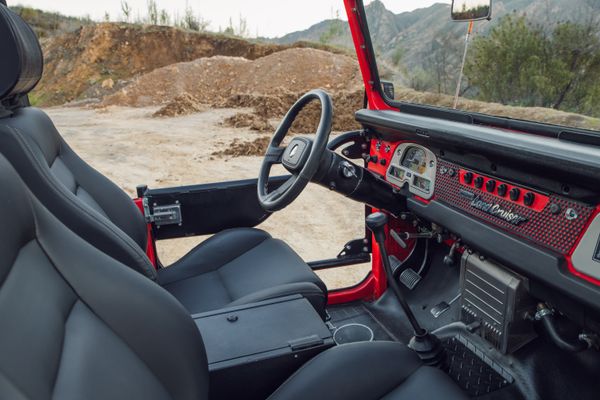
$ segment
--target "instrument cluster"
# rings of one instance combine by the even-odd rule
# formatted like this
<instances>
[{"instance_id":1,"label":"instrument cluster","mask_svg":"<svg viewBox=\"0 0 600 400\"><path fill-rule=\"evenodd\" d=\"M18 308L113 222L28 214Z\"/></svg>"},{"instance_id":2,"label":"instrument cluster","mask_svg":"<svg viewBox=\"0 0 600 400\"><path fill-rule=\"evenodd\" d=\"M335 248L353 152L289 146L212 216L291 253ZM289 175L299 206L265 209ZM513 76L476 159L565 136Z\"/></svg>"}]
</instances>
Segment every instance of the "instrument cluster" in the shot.
<instances>
[{"instance_id":1,"label":"instrument cluster","mask_svg":"<svg viewBox=\"0 0 600 400\"><path fill-rule=\"evenodd\" d=\"M436 156L428 149L422 146L411 143L403 143L398 146L393 155L388 169L386 175L386 179L391 183L399 187L407 186L408 190L412 193L425 199L430 199L434 193L437 164Z\"/></svg>"}]
</instances>

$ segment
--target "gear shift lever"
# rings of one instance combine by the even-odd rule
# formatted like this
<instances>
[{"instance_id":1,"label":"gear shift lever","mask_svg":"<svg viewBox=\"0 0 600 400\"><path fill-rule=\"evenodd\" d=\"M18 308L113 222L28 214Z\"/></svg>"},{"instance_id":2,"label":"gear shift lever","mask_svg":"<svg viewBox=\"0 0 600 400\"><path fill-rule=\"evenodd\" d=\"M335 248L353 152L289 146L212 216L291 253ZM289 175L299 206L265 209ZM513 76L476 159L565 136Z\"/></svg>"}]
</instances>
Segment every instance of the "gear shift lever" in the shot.
<instances>
[{"instance_id":1,"label":"gear shift lever","mask_svg":"<svg viewBox=\"0 0 600 400\"><path fill-rule=\"evenodd\" d=\"M385 270L388 284L399 302L413 329L414 335L408 346L415 351L426 365L435 366L442 366L444 359L444 350L438 338L421 327L393 276L391 267L385 246L386 233L385 232L385 227L388 221L387 215L381 212L375 212L366 217L366 225L372 232L380 250L381 259Z\"/></svg>"}]
</instances>

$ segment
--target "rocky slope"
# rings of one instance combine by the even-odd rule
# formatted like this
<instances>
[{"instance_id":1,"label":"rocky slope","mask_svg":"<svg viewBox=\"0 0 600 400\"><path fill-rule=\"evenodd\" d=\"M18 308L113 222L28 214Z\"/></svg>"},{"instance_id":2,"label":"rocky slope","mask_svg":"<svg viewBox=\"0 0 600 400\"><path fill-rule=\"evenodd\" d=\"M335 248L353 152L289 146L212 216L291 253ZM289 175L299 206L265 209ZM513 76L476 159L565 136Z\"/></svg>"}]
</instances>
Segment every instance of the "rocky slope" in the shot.
<instances>
[{"instance_id":1,"label":"rocky slope","mask_svg":"<svg viewBox=\"0 0 600 400\"><path fill-rule=\"evenodd\" d=\"M39 105L57 105L72 101L103 96L126 85L131 78L171 64L216 56L242 57L248 60L254 60L288 48L319 47L328 50L328 46L320 46L301 42L289 45L255 43L239 38L216 34L195 32L167 26L147 26L112 23L103 23L81 27L73 31L43 41L42 45L45 57L45 68L43 78L34 95Z\"/></svg>"}]
</instances>

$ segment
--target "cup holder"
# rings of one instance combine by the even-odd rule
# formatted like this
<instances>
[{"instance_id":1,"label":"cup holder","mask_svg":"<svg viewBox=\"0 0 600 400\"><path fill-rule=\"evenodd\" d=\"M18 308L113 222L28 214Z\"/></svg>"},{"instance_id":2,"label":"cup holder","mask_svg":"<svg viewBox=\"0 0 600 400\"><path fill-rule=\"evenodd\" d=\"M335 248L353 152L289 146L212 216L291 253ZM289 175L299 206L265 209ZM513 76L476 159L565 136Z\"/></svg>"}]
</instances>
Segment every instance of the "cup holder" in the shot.
<instances>
[{"instance_id":1,"label":"cup holder","mask_svg":"<svg viewBox=\"0 0 600 400\"><path fill-rule=\"evenodd\" d=\"M357 342L368 342L373 341L374 337L374 333L368 326L361 324L355 323L351 323L339 327L334 331L333 336L334 341L338 345Z\"/></svg>"}]
</instances>

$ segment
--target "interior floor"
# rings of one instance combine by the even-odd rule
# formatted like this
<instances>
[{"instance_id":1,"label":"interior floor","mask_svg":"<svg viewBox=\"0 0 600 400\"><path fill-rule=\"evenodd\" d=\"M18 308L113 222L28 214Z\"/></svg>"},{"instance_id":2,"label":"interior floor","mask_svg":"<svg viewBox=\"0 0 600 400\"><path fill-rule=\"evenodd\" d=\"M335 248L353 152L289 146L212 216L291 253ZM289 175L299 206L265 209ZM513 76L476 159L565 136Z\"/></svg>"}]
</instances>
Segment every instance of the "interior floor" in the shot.
<instances>
[{"instance_id":1,"label":"interior floor","mask_svg":"<svg viewBox=\"0 0 600 400\"><path fill-rule=\"evenodd\" d=\"M398 338L393 335L383 324L376 320L372 313L368 308L368 304L358 302L360 303L353 303L340 306L329 307L327 310L329 316L328 325L334 332L340 328L352 324L359 324L367 327L373 332L373 340L391 341L398 341Z\"/></svg>"},{"instance_id":2,"label":"interior floor","mask_svg":"<svg viewBox=\"0 0 600 400\"><path fill-rule=\"evenodd\" d=\"M596 399L600 389L600 382L596 375L600 368L600 354L593 349L578 353L570 353L560 350L542 331L537 338L512 354L506 355L502 354L478 336L469 331L459 320L460 300L453 301L459 292L460 266L457 258L456 265L450 266L443 263L443 258L449 248L442 245L431 248L431 262L420 282L412 291L400 284L411 307L421 325L438 336L446 349L448 374L473 398L484 400L511 399ZM374 333L374 340L394 340L407 344L412 336L412 331L405 315L393 294L389 290L376 302L369 303L365 302L329 307L330 329L350 323L366 324ZM431 310L442 302L448 304L446 311L436 317Z\"/></svg>"}]
</instances>

